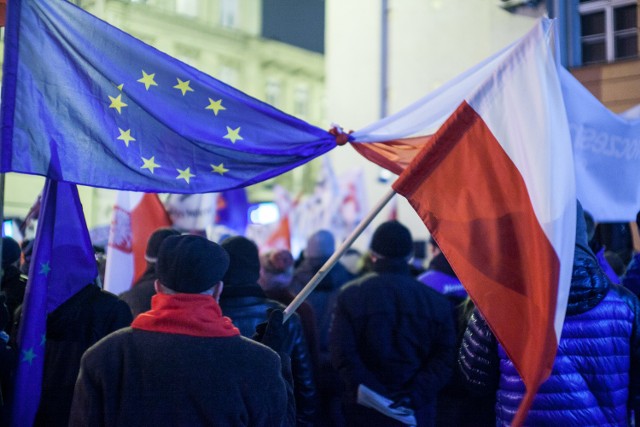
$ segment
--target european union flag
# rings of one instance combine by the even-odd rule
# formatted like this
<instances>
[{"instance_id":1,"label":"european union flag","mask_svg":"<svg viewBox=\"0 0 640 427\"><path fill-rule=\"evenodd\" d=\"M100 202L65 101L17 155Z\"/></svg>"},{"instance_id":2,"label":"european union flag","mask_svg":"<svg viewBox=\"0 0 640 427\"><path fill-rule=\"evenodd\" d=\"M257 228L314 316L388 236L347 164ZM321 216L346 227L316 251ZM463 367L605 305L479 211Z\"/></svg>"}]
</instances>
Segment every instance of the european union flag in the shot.
<instances>
[{"instance_id":1,"label":"european union flag","mask_svg":"<svg viewBox=\"0 0 640 427\"><path fill-rule=\"evenodd\" d=\"M2 142L0 156L0 172L16 172L40 175L73 183L107 188L151 192L190 193L216 192L250 185L278 175L305 163L335 147L335 137L327 132L269 106L151 47L64 0L11 0L9 4L5 43L5 59L2 92Z\"/></svg>"},{"instance_id":2,"label":"european union flag","mask_svg":"<svg viewBox=\"0 0 640 427\"><path fill-rule=\"evenodd\" d=\"M43 193L41 209L38 224L18 335L19 355L12 412L12 426L32 426L40 401L45 352L47 315L89 283L93 282L97 275L97 266L76 185L47 179Z\"/></svg>"}]
</instances>

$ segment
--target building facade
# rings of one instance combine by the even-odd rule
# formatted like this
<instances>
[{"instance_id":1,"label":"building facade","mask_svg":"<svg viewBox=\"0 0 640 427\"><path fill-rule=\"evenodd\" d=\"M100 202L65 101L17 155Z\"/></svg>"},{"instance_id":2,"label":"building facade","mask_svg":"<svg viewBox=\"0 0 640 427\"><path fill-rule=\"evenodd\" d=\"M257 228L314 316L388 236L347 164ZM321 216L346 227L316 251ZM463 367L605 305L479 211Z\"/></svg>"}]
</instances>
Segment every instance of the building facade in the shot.
<instances>
[{"instance_id":1,"label":"building facade","mask_svg":"<svg viewBox=\"0 0 640 427\"><path fill-rule=\"evenodd\" d=\"M549 3L548 7L558 18L560 24L562 61L565 66L605 105L614 112L620 113L640 104L640 45L638 41L640 9L637 0L556 0Z\"/></svg>"}]
</instances>

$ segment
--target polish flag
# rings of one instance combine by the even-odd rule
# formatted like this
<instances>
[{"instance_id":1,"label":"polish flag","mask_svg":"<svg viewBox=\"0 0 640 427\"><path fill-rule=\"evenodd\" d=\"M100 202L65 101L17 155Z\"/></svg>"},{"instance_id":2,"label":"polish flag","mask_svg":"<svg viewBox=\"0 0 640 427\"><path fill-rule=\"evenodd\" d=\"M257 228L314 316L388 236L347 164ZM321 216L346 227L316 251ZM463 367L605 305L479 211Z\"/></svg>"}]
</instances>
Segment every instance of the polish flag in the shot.
<instances>
[{"instance_id":1,"label":"polish flag","mask_svg":"<svg viewBox=\"0 0 640 427\"><path fill-rule=\"evenodd\" d=\"M517 368L528 390L513 420L513 426L522 425L539 387L551 372L564 319L570 285L575 238L576 204L574 170L569 128L554 59L549 47L550 21L542 20L531 32L499 56L500 60L484 64L484 80L467 94L455 110L426 142L421 150L408 165L395 163L401 175L393 185L394 190L406 197L422 219L493 332ZM400 138L392 143L402 147L410 147L417 139L404 141ZM386 132L383 126L377 132Z\"/></svg>"},{"instance_id":2,"label":"polish flag","mask_svg":"<svg viewBox=\"0 0 640 427\"><path fill-rule=\"evenodd\" d=\"M115 294L119 294L131 288L132 284L140 278L146 268L145 252L149 237L157 228L171 226L171 221L164 207L157 194L135 192L119 191L114 209L107 250L107 259L104 288Z\"/></svg>"}]
</instances>

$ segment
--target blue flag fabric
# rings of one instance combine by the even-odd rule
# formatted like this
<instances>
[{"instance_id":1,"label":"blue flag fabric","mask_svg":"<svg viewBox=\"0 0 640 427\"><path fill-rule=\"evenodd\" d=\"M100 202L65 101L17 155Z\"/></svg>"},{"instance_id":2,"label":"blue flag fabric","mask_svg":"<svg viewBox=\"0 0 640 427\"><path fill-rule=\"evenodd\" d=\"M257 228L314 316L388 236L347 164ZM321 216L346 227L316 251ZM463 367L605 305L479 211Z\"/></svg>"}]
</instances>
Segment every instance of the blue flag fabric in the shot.
<instances>
[{"instance_id":1,"label":"blue flag fabric","mask_svg":"<svg viewBox=\"0 0 640 427\"><path fill-rule=\"evenodd\" d=\"M40 400L46 338L46 316L70 297L95 279L97 275L97 266L76 185L47 179L43 193L42 203L36 235L18 336L19 352L11 426L32 426Z\"/></svg>"},{"instance_id":2,"label":"blue flag fabric","mask_svg":"<svg viewBox=\"0 0 640 427\"><path fill-rule=\"evenodd\" d=\"M5 60L2 87L2 138L0 172L21 172L96 187L149 192L194 193L216 192L250 185L278 175L305 163L336 147L335 137L328 132L284 113L241 92L151 47L64 0L12 0L9 4L5 43Z\"/></svg>"},{"instance_id":3,"label":"blue flag fabric","mask_svg":"<svg viewBox=\"0 0 640 427\"><path fill-rule=\"evenodd\" d=\"M215 223L226 227L240 235L244 235L248 224L248 215L249 203L245 188L231 190L225 191L219 194L218 199Z\"/></svg>"}]
</instances>

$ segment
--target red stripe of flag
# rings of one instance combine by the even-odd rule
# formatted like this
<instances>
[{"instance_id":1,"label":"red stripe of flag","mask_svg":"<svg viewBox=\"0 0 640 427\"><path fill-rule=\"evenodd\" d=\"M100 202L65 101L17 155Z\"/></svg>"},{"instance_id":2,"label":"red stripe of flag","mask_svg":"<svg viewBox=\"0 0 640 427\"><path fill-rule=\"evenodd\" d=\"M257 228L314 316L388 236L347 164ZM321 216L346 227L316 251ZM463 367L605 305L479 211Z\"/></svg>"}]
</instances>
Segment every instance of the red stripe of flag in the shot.
<instances>
[{"instance_id":1,"label":"red stripe of flag","mask_svg":"<svg viewBox=\"0 0 640 427\"><path fill-rule=\"evenodd\" d=\"M540 384L551 373L557 345L553 321L555 314L560 263L555 251L537 220L525 183L517 168L481 118L468 103L464 102L460 106L416 157L393 185L394 190L406 197L424 222L445 255L481 313L517 368L527 388L527 395L518 413L526 413Z\"/></svg>"}]
</instances>

